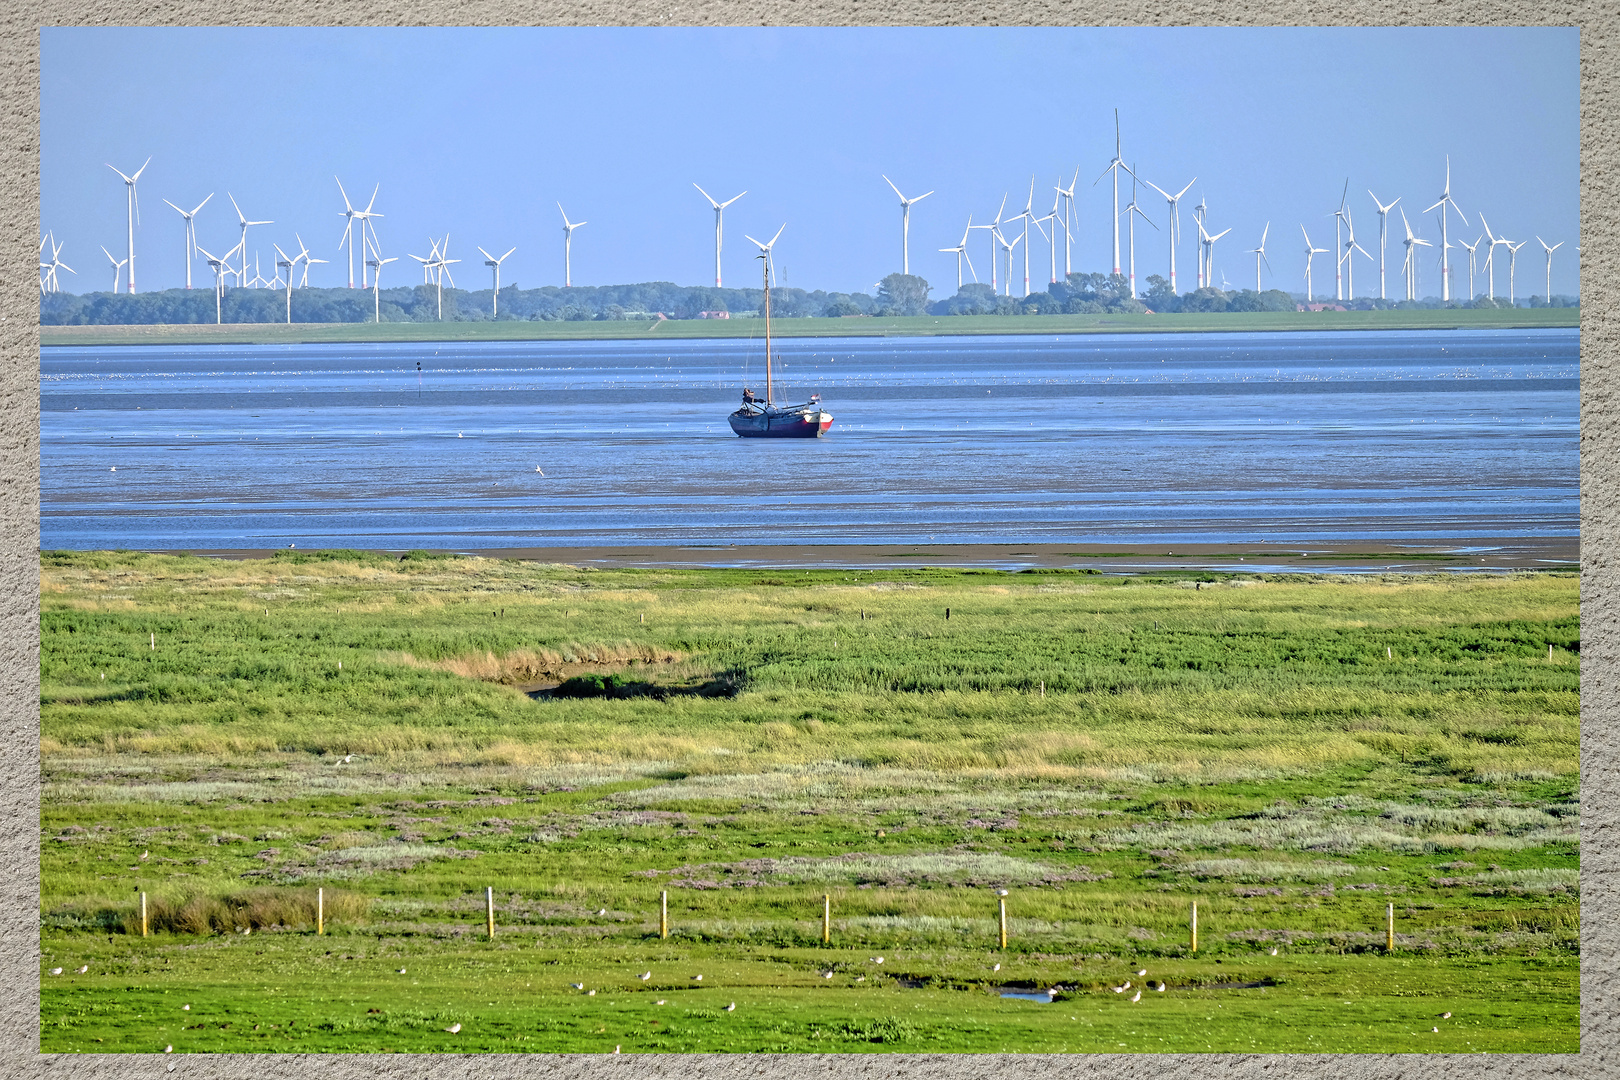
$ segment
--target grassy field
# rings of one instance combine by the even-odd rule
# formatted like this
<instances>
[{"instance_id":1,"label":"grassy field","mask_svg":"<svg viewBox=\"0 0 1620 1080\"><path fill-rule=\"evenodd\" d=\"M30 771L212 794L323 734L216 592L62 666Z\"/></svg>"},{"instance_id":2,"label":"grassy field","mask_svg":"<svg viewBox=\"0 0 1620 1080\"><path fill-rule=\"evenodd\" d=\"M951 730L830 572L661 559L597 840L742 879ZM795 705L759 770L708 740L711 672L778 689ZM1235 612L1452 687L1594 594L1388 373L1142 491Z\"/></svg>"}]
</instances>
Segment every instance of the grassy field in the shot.
<instances>
[{"instance_id":1,"label":"grassy field","mask_svg":"<svg viewBox=\"0 0 1620 1080\"><path fill-rule=\"evenodd\" d=\"M1579 308L1471 309L1128 315L805 318L775 320L772 330L776 337L836 337L1183 332L1238 332L1320 330L1514 329L1579 326ZM539 322L516 321L407 323L40 326L41 345L210 344L639 339L644 338L745 338L763 335L762 319L710 320Z\"/></svg>"},{"instance_id":2,"label":"grassy field","mask_svg":"<svg viewBox=\"0 0 1620 1080\"><path fill-rule=\"evenodd\" d=\"M302 554L238 563L129 553L42 555L41 1048L47 1051L1004 1051L1574 1051L1578 1049L1579 597L1574 574L1238 578L1180 570L1145 578L897 567L881 571L591 570L488 560ZM612 674L613 697L564 696ZM1009 945L998 948L998 891L1007 890ZM485 887L494 888L497 934L485 935ZM325 934L313 933L314 889L324 889ZM659 893L668 892L669 937L659 936ZM151 936L139 935L139 893L146 892ZM1388 905L1394 904L1396 949L1384 948ZM824 896L831 900L830 943L821 942Z\"/></svg>"}]
</instances>

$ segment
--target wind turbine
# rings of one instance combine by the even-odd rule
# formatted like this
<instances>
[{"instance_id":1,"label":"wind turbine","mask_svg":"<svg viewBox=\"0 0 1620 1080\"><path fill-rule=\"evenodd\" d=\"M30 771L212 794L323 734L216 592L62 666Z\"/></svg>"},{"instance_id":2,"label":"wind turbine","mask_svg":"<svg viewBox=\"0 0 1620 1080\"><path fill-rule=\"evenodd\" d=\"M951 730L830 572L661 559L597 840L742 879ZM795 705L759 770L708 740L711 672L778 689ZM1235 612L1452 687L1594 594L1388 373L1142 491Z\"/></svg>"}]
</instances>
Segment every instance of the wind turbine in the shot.
<instances>
[{"instance_id":1,"label":"wind turbine","mask_svg":"<svg viewBox=\"0 0 1620 1080\"><path fill-rule=\"evenodd\" d=\"M1546 288L1545 299L1549 305L1551 300L1550 281L1551 264L1553 251L1562 246L1564 242L1549 246L1539 236L1535 237L1544 249L1546 257Z\"/></svg>"},{"instance_id":2,"label":"wind turbine","mask_svg":"<svg viewBox=\"0 0 1620 1080\"><path fill-rule=\"evenodd\" d=\"M247 228L252 225L272 224L272 221L251 221L247 220L236 203L233 196L228 192L228 196L237 212L241 229L241 237L240 246L245 253L245 240ZM238 285L245 285L245 255L243 263L238 273ZM308 267L307 263L305 273L307 278ZM316 260L324 262L326 260Z\"/></svg>"},{"instance_id":3,"label":"wind turbine","mask_svg":"<svg viewBox=\"0 0 1620 1080\"><path fill-rule=\"evenodd\" d=\"M364 241L369 220L372 216L382 217L381 213L373 215L371 210L380 189L380 182L376 186L370 200L364 210L356 209L350 202L340 179L335 176L334 180L338 183L345 205L345 210L338 213L346 218L344 235L338 247L348 247L348 287L353 288L354 257L353 226L357 221L361 224L362 250L362 288L365 283Z\"/></svg>"},{"instance_id":4,"label":"wind turbine","mask_svg":"<svg viewBox=\"0 0 1620 1080\"><path fill-rule=\"evenodd\" d=\"M738 195L723 203L718 202L698 185L694 181L694 186L711 204L715 211L716 217L716 246L715 250L716 268L716 287L721 288L721 254L722 232L722 216L723 210L746 194L746 190Z\"/></svg>"},{"instance_id":5,"label":"wind turbine","mask_svg":"<svg viewBox=\"0 0 1620 1080\"><path fill-rule=\"evenodd\" d=\"M1481 212L1480 216L1485 239L1489 239L1490 243L1485 260L1485 267L1487 278L1487 292L1488 298L1494 301L1494 251L1496 247L1508 243L1505 239L1493 235L1489 229L1488 225Z\"/></svg>"},{"instance_id":6,"label":"wind turbine","mask_svg":"<svg viewBox=\"0 0 1620 1080\"><path fill-rule=\"evenodd\" d=\"M128 293L135 293L133 230L138 219L138 196L135 186L140 176L151 160L150 156L131 177L108 164L126 183L128 234L128 254L126 260L129 268L127 277Z\"/></svg>"},{"instance_id":7,"label":"wind turbine","mask_svg":"<svg viewBox=\"0 0 1620 1080\"><path fill-rule=\"evenodd\" d=\"M180 213L184 221L184 227L186 250L186 289L192 289L192 266L195 256L195 227L194 220L195 216L212 197L212 193L189 213L166 199L162 200Z\"/></svg>"},{"instance_id":8,"label":"wind turbine","mask_svg":"<svg viewBox=\"0 0 1620 1080\"><path fill-rule=\"evenodd\" d=\"M994 220L987 225L971 226L969 228L979 228L989 230L991 242L991 257L990 264L992 272L992 294L995 295L998 291L997 278L997 256L996 251L1002 212L1004 211L1007 196L1005 192L1003 201Z\"/></svg>"},{"instance_id":9,"label":"wind turbine","mask_svg":"<svg viewBox=\"0 0 1620 1080\"><path fill-rule=\"evenodd\" d=\"M1134 217L1139 216L1151 226L1157 228L1136 203L1136 176L1132 171L1132 198L1130 203L1124 210L1128 220L1128 235L1129 281L1130 295L1134 300L1137 296L1134 253Z\"/></svg>"},{"instance_id":10,"label":"wind turbine","mask_svg":"<svg viewBox=\"0 0 1620 1080\"><path fill-rule=\"evenodd\" d=\"M48 290L53 293L60 291L57 272L64 269L76 276L77 272L60 260L59 256L63 245L56 243L53 234L50 238L52 247L51 260L48 264L41 264L42 268L46 270L48 275Z\"/></svg>"},{"instance_id":11,"label":"wind turbine","mask_svg":"<svg viewBox=\"0 0 1620 1080\"><path fill-rule=\"evenodd\" d=\"M224 289L224 279L226 274L231 271L228 261L231 255L235 253L237 247L219 257L214 256L199 246L195 250L204 257L206 262L215 273L216 313L216 324L222 323L222 297Z\"/></svg>"},{"instance_id":12,"label":"wind turbine","mask_svg":"<svg viewBox=\"0 0 1620 1080\"><path fill-rule=\"evenodd\" d=\"M1450 246L1448 240L1446 207L1456 211L1463 224L1467 225L1466 217L1451 198L1449 187L1449 154L1446 158L1445 186L1440 199L1424 211L1426 213L1437 208L1441 209L1442 291L1442 302L1450 302L1450 272L1448 254Z\"/></svg>"},{"instance_id":13,"label":"wind turbine","mask_svg":"<svg viewBox=\"0 0 1620 1080\"><path fill-rule=\"evenodd\" d=\"M1022 241L1023 236L1015 237L1010 243L997 228L992 234L1006 253L1006 273L1004 283L1004 295L1010 296L1010 290L1013 273L1012 255L1014 248Z\"/></svg>"},{"instance_id":14,"label":"wind turbine","mask_svg":"<svg viewBox=\"0 0 1620 1080\"><path fill-rule=\"evenodd\" d=\"M429 237L430 243L430 255L426 258L412 254L407 255L421 264L424 272L424 285L432 284L432 274L439 255L438 242Z\"/></svg>"},{"instance_id":15,"label":"wind turbine","mask_svg":"<svg viewBox=\"0 0 1620 1080\"><path fill-rule=\"evenodd\" d=\"M1197 258L1197 271L1195 279L1198 288L1212 285L1212 271L1206 266L1204 249L1201 242L1194 247ZM1206 232L1204 225L1207 215L1207 208L1204 195L1201 191L1200 202L1194 207L1193 214L1195 223L1201 238Z\"/></svg>"},{"instance_id":16,"label":"wind turbine","mask_svg":"<svg viewBox=\"0 0 1620 1080\"><path fill-rule=\"evenodd\" d=\"M372 277L372 284L374 295L374 321L380 324L380 271L383 266L397 260L397 256L385 259L381 258L380 252L376 252L377 258L369 262L373 272Z\"/></svg>"},{"instance_id":17,"label":"wind turbine","mask_svg":"<svg viewBox=\"0 0 1620 1080\"><path fill-rule=\"evenodd\" d=\"M1327 253L1326 249L1317 249L1313 246L1303 225L1301 223L1302 234L1305 240L1306 246L1307 263L1305 275L1307 290L1307 303L1313 302L1314 298L1312 286L1312 261L1315 253Z\"/></svg>"},{"instance_id":18,"label":"wind turbine","mask_svg":"<svg viewBox=\"0 0 1620 1080\"><path fill-rule=\"evenodd\" d=\"M102 249L107 256L115 271L114 281L112 287L112 292L116 294L119 289L119 282L123 268L128 262L127 258L123 260L115 259L103 245Z\"/></svg>"},{"instance_id":19,"label":"wind turbine","mask_svg":"<svg viewBox=\"0 0 1620 1080\"><path fill-rule=\"evenodd\" d=\"M1061 194L1055 196L1052 210L1045 216L1036 220L1037 225L1043 221L1049 221L1052 225L1053 230L1049 240L1049 247L1051 255L1050 278L1050 284L1057 284L1056 267L1056 237L1057 231L1062 225L1058 212L1061 201Z\"/></svg>"},{"instance_id":20,"label":"wind turbine","mask_svg":"<svg viewBox=\"0 0 1620 1080\"><path fill-rule=\"evenodd\" d=\"M1072 272L1071 247L1074 191L1078 177L1078 167L1071 181L1070 186L1066 189L1060 186L1056 188L1057 192L1065 201L1064 225L1065 239L1065 277Z\"/></svg>"},{"instance_id":21,"label":"wind turbine","mask_svg":"<svg viewBox=\"0 0 1620 1080\"><path fill-rule=\"evenodd\" d=\"M958 291L960 292L963 284L962 273L962 259L967 259L969 269L977 282L976 273L973 269L970 258L966 252L967 241L969 234L974 227L970 213L967 226L964 232L962 239L955 248L938 249L942 252L949 252L957 254L958 270Z\"/></svg>"},{"instance_id":22,"label":"wind turbine","mask_svg":"<svg viewBox=\"0 0 1620 1080\"><path fill-rule=\"evenodd\" d=\"M760 248L762 258L766 260L766 273L774 279L772 249L782 233L785 229L785 222L778 230L769 243L763 243L745 233L745 238Z\"/></svg>"},{"instance_id":23,"label":"wind turbine","mask_svg":"<svg viewBox=\"0 0 1620 1080\"><path fill-rule=\"evenodd\" d=\"M1169 283L1173 295L1177 295L1176 290L1176 249L1179 238L1179 219L1178 204L1180 200L1196 181L1196 177L1179 192L1173 196L1150 181L1143 181L1167 199L1168 205L1169 265ZM1119 270L1116 265L1115 274Z\"/></svg>"},{"instance_id":24,"label":"wind turbine","mask_svg":"<svg viewBox=\"0 0 1620 1080\"><path fill-rule=\"evenodd\" d=\"M304 255L294 256L289 256L276 245L272 244L279 257L276 265L286 271L285 289L286 293L286 323L290 326L290 301L293 284L293 269L296 263Z\"/></svg>"},{"instance_id":25,"label":"wind turbine","mask_svg":"<svg viewBox=\"0 0 1620 1080\"><path fill-rule=\"evenodd\" d=\"M1417 265L1415 257L1416 248L1422 246L1434 246L1427 241L1415 237L1403 209L1402 213L1405 236L1406 257L1403 267L1407 279L1406 288L1406 299L1414 302L1417 298L1417 292L1415 276Z\"/></svg>"},{"instance_id":26,"label":"wind turbine","mask_svg":"<svg viewBox=\"0 0 1620 1080\"><path fill-rule=\"evenodd\" d=\"M1024 221L1021 237L1024 242L1024 287L1023 296L1027 297L1030 293L1029 264L1030 245L1027 241L1028 226L1033 219L1032 209L1034 181L1033 175L1025 210L1017 216Z\"/></svg>"},{"instance_id":27,"label":"wind turbine","mask_svg":"<svg viewBox=\"0 0 1620 1080\"><path fill-rule=\"evenodd\" d=\"M1120 260L1119 212L1118 195L1118 176L1120 168L1125 168L1121 155L1120 130L1117 107L1115 111L1116 129L1116 149L1113 159L1094 183L1093 187L1112 171L1113 175L1113 244L1112 275L1119 275L1121 271ZM1172 268L1175 262L1172 254ZM1172 282L1174 274L1172 269Z\"/></svg>"},{"instance_id":28,"label":"wind turbine","mask_svg":"<svg viewBox=\"0 0 1620 1080\"><path fill-rule=\"evenodd\" d=\"M1261 265L1263 260L1267 269L1269 269L1269 261L1265 257L1265 245L1267 236L1269 232L1269 221L1263 230L1262 239L1258 247L1251 251L1257 255L1256 264L1256 293L1258 294L1262 291L1261 284Z\"/></svg>"},{"instance_id":29,"label":"wind turbine","mask_svg":"<svg viewBox=\"0 0 1620 1080\"><path fill-rule=\"evenodd\" d=\"M1458 245L1469 252L1468 300L1473 300L1473 282L1476 271L1476 250L1479 244L1484 239L1482 235L1472 245L1460 240Z\"/></svg>"},{"instance_id":30,"label":"wind turbine","mask_svg":"<svg viewBox=\"0 0 1620 1080\"><path fill-rule=\"evenodd\" d=\"M935 192L931 190L921 195L908 200L885 174L883 178L895 192L901 201L903 222L903 273L909 276L909 212L912 205Z\"/></svg>"},{"instance_id":31,"label":"wind turbine","mask_svg":"<svg viewBox=\"0 0 1620 1080\"><path fill-rule=\"evenodd\" d=\"M1345 285L1348 295L1346 300L1353 301L1353 253L1358 251L1370 259L1371 255L1364 250L1355 239L1352 215L1346 206L1342 211L1346 234L1345 236L1343 260L1345 267Z\"/></svg>"},{"instance_id":32,"label":"wind turbine","mask_svg":"<svg viewBox=\"0 0 1620 1080\"><path fill-rule=\"evenodd\" d=\"M437 259L433 264L435 271L434 279L437 292L437 318L442 321L442 288L443 280L448 277L453 288L455 288L453 277L449 270L449 265L462 261L448 259L448 250L449 234L447 234L443 244L437 247Z\"/></svg>"},{"instance_id":33,"label":"wind turbine","mask_svg":"<svg viewBox=\"0 0 1620 1080\"><path fill-rule=\"evenodd\" d=\"M1508 246L1510 255L1509 276L1509 294L1510 306L1515 306L1514 281L1514 269L1517 251L1524 246L1526 242L1515 243L1504 239L1503 243Z\"/></svg>"},{"instance_id":34,"label":"wind turbine","mask_svg":"<svg viewBox=\"0 0 1620 1080\"><path fill-rule=\"evenodd\" d=\"M498 301L500 264L516 250L515 246L506 253L497 259L479 246L478 250L486 257L485 265L492 268L494 277L492 305L492 316L498 316Z\"/></svg>"},{"instance_id":35,"label":"wind turbine","mask_svg":"<svg viewBox=\"0 0 1620 1080\"><path fill-rule=\"evenodd\" d=\"M1380 203L1369 188L1368 193L1374 202L1380 219L1380 255L1379 259L1380 281L1380 299L1386 299L1385 274L1385 269L1387 238L1387 213L1400 201L1399 197L1386 206Z\"/></svg>"},{"instance_id":36,"label":"wind turbine","mask_svg":"<svg viewBox=\"0 0 1620 1080\"><path fill-rule=\"evenodd\" d=\"M563 229L565 236L565 287L571 287L571 236L573 230L588 223L586 222L570 223L559 202L559 210L562 214L564 224Z\"/></svg>"},{"instance_id":37,"label":"wind turbine","mask_svg":"<svg viewBox=\"0 0 1620 1080\"><path fill-rule=\"evenodd\" d=\"M1202 244L1204 250L1205 280L1206 287L1213 287L1213 246L1216 241L1231 232L1231 227L1218 234L1210 235L1200 222L1198 226Z\"/></svg>"}]
</instances>

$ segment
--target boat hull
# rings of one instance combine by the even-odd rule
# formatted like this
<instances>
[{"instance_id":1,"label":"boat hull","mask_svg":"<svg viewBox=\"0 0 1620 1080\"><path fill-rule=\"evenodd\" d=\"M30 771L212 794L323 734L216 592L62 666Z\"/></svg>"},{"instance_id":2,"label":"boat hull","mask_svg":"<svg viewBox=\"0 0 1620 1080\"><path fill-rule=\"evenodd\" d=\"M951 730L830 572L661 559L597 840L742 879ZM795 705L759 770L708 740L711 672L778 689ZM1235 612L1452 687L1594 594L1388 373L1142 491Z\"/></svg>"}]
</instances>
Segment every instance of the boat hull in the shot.
<instances>
[{"instance_id":1,"label":"boat hull","mask_svg":"<svg viewBox=\"0 0 1620 1080\"><path fill-rule=\"evenodd\" d=\"M824 412L802 412L774 414L739 410L728 417L730 425L736 436L747 438L817 438L829 431L834 417Z\"/></svg>"}]
</instances>

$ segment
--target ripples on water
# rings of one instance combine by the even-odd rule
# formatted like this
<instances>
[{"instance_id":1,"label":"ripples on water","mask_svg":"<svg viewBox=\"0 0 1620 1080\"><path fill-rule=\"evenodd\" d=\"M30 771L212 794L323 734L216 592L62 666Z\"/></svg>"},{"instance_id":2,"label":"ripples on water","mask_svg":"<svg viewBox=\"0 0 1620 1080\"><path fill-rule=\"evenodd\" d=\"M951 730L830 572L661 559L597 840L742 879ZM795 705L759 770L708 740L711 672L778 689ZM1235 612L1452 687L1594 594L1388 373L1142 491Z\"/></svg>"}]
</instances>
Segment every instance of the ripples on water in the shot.
<instances>
[{"instance_id":1,"label":"ripples on water","mask_svg":"<svg viewBox=\"0 0 1620 1080\"><path fill-rule=\"evenodd\" d=\"M753 340L268 346L49 347L42 349L42 546L46 548L414 547L461 548L616 544L1224 541L1570 535L1578 532L1578 330L787 340L778 377L778 401L820 391L836 422L825 440L737 440L725 424L745 379L762 391L761 346Z\"/></svg>"}]
</instances>

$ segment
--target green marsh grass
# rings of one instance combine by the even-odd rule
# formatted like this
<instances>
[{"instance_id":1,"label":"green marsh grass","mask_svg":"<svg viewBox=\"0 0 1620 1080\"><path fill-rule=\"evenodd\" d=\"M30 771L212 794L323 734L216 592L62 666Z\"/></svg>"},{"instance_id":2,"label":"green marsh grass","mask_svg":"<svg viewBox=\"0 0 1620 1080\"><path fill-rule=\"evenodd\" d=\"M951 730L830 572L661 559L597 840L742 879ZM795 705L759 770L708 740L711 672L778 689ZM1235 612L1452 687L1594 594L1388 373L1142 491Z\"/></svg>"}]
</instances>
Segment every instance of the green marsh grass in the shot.
<instances>
[{"instance_id":1,"label":"green marsh grass","mask_svg":"<svg viewBox=\"0 0 1620 1080\"><path fill-rule=\"evenodd\" d=\"M719 1050L1570 1050L1578 1047L1580 623L1572 574L1293 576L1107 578L895 567L881 571L593 570L486 560L311 552L240 562L115 553L41 555L41 955L43 1048L47 1050ZM625 698L549 699L543 685L587 672L670 693ZM1141 965L1172 984L1132 1007L1108 990ZM317 886L351 906L316 938L303 905ZM1005 985L1062 988L1051 1005L999 998ZM139 892L161 913L151 938L129 932ZM994 948L997 890L1009 892L1010 949ZM484 941L484 886L496 889L498 932ZM1386 904L1397 905L1397 952L1383 954ZM668 890L672 936L657 937L658 893ZM832 896L832 944L820 944L822 895ZM1200 948L1188 949L1187 914L1199 901Z\"/></svg>"}]
</instances>

